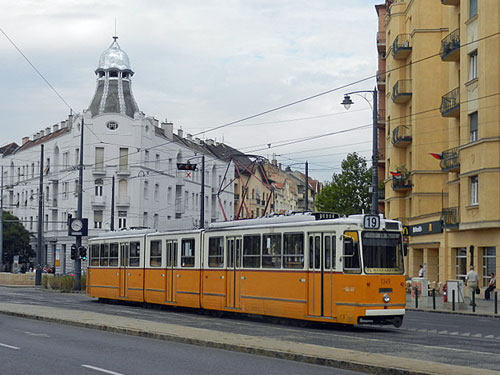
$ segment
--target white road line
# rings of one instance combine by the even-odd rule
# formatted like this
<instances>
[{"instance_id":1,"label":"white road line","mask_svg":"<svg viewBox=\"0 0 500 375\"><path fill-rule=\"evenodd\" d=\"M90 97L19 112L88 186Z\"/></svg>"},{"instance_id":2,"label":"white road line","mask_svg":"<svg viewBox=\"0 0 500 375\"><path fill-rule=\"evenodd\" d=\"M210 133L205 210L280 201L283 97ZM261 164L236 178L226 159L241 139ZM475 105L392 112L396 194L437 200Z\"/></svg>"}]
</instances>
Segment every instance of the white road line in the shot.
<instances>
[{"instance_id":1,"label":"white road line","mask_svg":"<svg viewBox=\"0 0 500 375\"><path fill-rule=\"evenodd\" d=\"M124 374L108 370L93 366L89 365L82 365L82 367L83 367L97 371L98 371L109 374L114 375L122 375Z\"/></svg>"},{"instance_id":2,"label":"white road line","mask_svg":"<svg viewBox=\"0 0 500 375\"><path fill-rule=\"evenodd\" d=\"M1 343L0 342L0 346L7 348L14 349L14 350L18 350L21 348L13 346Z\"/></svg>"},{"instance_id":3,"label":"white road line","mask_svg":"<svg viewBox=\"0 0 500 375\"><path fill-rule=\"evenodd\" d=\"M488 335L483 338L487 339L493 339L496 337L493 335Z\"/></svg>"},{"instance_id":4,"label":"white road line","mask_svg":"<svg viewBox=\"0 0 500 375\"><path fill-rule=\"evenodd\" d=\"M46 337L47 337L48 339L49 335L45 333L34 333L26 331L22 331L26 334L31 336Z\"/></svg>"}]
</instances>

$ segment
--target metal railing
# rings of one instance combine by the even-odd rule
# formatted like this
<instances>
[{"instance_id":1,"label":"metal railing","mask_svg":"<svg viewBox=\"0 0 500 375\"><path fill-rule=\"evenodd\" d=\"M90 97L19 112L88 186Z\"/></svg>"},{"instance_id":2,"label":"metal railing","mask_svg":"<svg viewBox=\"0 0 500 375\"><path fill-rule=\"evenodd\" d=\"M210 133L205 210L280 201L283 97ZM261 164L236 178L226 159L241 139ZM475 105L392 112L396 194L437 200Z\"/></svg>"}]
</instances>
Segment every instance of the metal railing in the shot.
<instances>
[{"instance_id":1,"label":"metal railing","mask_svg":"<svg viewBox=\"0 0 500 375\"><path fill-rule=\"evenodd\" d=\"M405 57L408 55L412 48L410 42L410 34L398 34L392 44L392 52L394 57L396 58L400 57ZM402 52L405 52L404 56L402 56ZM401 54L401 56L397 56Z\"/></svg>"},{"instance_id":2,"label":"metal railing","mask_svg":"<svg viewBox=\"0 0 500 375\"><path fill-rule=\"evenodd\" d=\"M458 147L456 147L442 152L442 158L440 164L441 169L444 171L452 171L460 168L459 156Z\"/></svg>"},{"instance_id":3,"label":"metal railing","mask_svg":"<svg viewBox=\"0 0 500 375\"><path fill-rule=\"evenodd\" d=\"M440 110L443 117L452 117L459 114L460 102L460 90L458 87L444 95L441 102Z\"/></svg>"},{"instance_id":4,"label":"metal railing","mask_svg":"<svg viewBox=\"0 0 500 375\"><path fill-rule=\"evenodd\" d=\"M460 29L458 28L443 39L441 43L441 50L440 52L442 60L447 61L457 60L459 58L460 44Z\"/></svg>"},{"instance_id":5,"label":"metal railing","mask_svg":"<svg viewBox=\"0 0 500 375\"><path fill-rule=\"evenodd\" d=\"M386 33L384 32L379 32L381 31L377 32L377 44L381 45L385 45L386 43Z\"/></svg>"},{"instance_id":6,"label":"metal railing","mask_svg":"<svg viewBox=\"0 0 500 375\"><path fill-rule=\"evenodd\" d=\"M392 182L393 191L394 190L406 190L411 189L413 185L412 184L410 179L402 177L404 178L393 177Z\"/></svg>"},{"instance_id":7,"label":"metal railing","mask_svg":"<svg viewBox=\"0 0 500 375\"><path fill-rule=\"evenodd\" d=\"M411 130L411 126L407 125L402 125L397 127L393 130L392 137L392 144L395 145L399 143L404 143L406 144L411 143L412 139Z\"/></svg>"},{"instance_id":8,"label":"metal railing","mask_svg":"<svg viewBox=\"0 0 500 375\"><path fill-rule=\"evenodd\" d=\"M454 228L458 227L459 223L459 207L451 207L449 208L443 208L441 214L441 218L443 225L443 227L448 228Z\"/></svg>"},{"instance_id":9,"label":"metal railing","mask_svg":"<svg viewBox=\"0 0 500 375\"><path fill-rule=\"evenodd\" d=\"M392 94L392 100L396 102L398 102L399 98L402 96L406 96L408 97L412 95L412 80L410 79L404 79L406 80L401 80L397 81L393 87Z\"/></svg>"}]
</instances>

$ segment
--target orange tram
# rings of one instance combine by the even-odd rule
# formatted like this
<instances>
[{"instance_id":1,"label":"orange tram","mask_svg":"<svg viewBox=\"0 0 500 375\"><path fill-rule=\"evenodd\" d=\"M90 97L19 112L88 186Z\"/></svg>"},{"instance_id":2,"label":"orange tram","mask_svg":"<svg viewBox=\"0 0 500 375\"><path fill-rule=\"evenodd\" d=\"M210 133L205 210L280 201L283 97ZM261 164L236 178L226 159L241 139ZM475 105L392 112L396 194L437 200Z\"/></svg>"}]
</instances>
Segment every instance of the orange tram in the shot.
<instances>
[{"instance_id":1,"label":"orange tram","mask_svg":"<svg viewBox=\"0 0 500 375\"><path fill-rule=\"evenodd\" d=\"M113 232L89 239L89 265L87 269L87 295L101 299L121 300L263 315L315 321L348 324L374 323L401 326L405 311L405 281L403 259L402 227L400 222L385 219L377 215L354 215L342 218L335 214L321 213L308 213L210 224L206 229L160 232L144 229Z\"/></svg>"}]
</instances>

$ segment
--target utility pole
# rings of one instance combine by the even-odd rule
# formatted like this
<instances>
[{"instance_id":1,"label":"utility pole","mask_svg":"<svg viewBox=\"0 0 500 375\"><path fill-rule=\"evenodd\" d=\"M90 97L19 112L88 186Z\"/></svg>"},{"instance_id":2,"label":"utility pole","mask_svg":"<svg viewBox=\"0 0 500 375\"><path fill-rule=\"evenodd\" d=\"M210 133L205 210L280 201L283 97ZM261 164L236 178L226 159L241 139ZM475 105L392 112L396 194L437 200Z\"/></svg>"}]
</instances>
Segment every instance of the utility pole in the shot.
<instances>
[{"instance_id":1,"label":"utility pole","mask_svg":"<svg viewBox=\"0 0 500 375\"><path fill-rule=\"evenodd\" d=\"M4 175L3 166L2 164L1 171L1 195L0 200L1 198L0 205L0 272L4 271L3 270L3 189Z\"/></svg>"},{"instance_id":2,"label":"utility pole","mask_svg":"<svg viewBox=\"0 0 500 375\"><path fill-rule=\"evenodd\" d=\"M115 220L114 216L115 196L115 177L113 174L112 179L112 187L111 206L111 215L110 230L113 231L114 231L114 224Z\"/></svg>"},{"instance_id":3,"label":"utility pole","mask_svg":"<svg viewBox=\"0 0 500 375\"><path fill-rule=\"evenodd\" d=\"M205 213L205 155L202 155L202 166L201 170L202 174L201 179L201 192L200 213L200 228L203 229L204 227L204 223L205 217L204 219Z\"/></svg>"},{"instance_id":4,"label":"utility pole","mask_svg":"<svg viewBox=\"0 0 500 375\"><path fill-rule=\"evenodd\" d=\"M43 240L43 178L44 156L44 145L41 143L40 165L39 188L38 201L39 199L38 210L37 239L36 265L35 278L35 285L39 286L41 285L42 263L43 258L42 254Z\"/></svg>"},{"instance_id":5,"label":"utility pole","mask_svg":"<svg viewBox=\"0 0 500 375\"><path fill-rule=\"evenodd\" d=\"M375 87L373 94L373 117L372 140L372 145L373 149L372 154L372 192L371 213L377 215L379 214L378 207L378 131L377 127L378 119L378 93Z\"/></svg>"},{"instance_id":6,"label":"utility pole","mask_svg":"<svg viewBox=\"0 0 500 375\"><path fill-rule=\"evenodd\" d=\"M77 213L77 219L82 219L82 214L83 192L82 188L83 182L83 160L84 120L82 115L80 131L81 132L80 141L80 151L79 174L78 194ZM79 253L78 253L75 260L74 261L75 268L74 289L76 291L81 291L81 259ZM82 242L82 236L76 236L76 247L78 252L81 246Z\"/></svg>"},{"instance_id":7,"label":"utility pole","mask_svg":"<svg viewBox=\"0 0 500 375\"><path fill-rule=\"evenodd\" d=\"M308 210L308 199L309 195L308 186L309 188L308 179L308 163L306 160L305 165L305 207L304 205L305 209L304 211L307 212Z\"/></svg>"}]
</instances>

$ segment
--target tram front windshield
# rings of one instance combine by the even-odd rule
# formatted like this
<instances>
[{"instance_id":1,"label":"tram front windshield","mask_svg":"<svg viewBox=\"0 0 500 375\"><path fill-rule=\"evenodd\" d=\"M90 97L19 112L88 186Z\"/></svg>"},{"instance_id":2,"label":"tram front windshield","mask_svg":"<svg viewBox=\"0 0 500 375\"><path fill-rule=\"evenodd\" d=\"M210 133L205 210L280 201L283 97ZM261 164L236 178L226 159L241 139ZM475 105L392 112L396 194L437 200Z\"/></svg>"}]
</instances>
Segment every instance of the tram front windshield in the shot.
<instances>
[{"instance_id":1,"label":"tram front windshield","mask_svg":"<svg viewBox=\"0 0 500 375\"><path fill-rule=\"evenodd\" d=\"M364 263L365 273L401 274L404 272L401 234L394 232L374 232L364 231L362 234L363 259Z\"/></svg>"}]
</instances>

